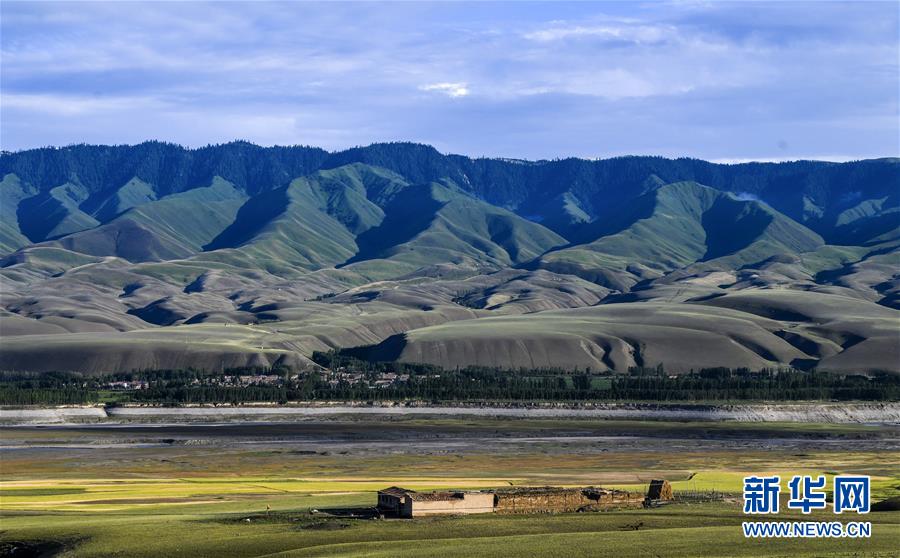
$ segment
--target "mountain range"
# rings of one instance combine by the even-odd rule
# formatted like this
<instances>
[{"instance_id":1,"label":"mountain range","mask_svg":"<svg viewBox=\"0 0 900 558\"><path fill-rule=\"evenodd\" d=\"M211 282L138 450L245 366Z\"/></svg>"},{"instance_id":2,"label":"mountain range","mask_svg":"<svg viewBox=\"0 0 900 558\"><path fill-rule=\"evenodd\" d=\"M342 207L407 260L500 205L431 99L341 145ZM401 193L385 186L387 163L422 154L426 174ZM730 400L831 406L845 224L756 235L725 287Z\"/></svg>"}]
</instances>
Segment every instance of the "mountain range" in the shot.
<instances>
[{"instance_id":1,"label":"mountain range","mask_svg":"<svg viewBox=\"0 0 900 558\"><path fill-rule=\"evenodd\" d=\"M239 366L312 367L312 351L342 348L368 359L435 363L443 366L554 367L617 371L661 365L674 374L711 366L760 368L792 367L825 372L862 373L900 369L900 158L835 163L811 161L733 164L655 157L531 161L446 155L427 145L388 142L333 153L313 147L260 147L243 141L194 149L151 141L135 146L80 145L3 153L0 159L0 369L91 373L192 367L213 370Z\"/></svg>"}]
</instances>

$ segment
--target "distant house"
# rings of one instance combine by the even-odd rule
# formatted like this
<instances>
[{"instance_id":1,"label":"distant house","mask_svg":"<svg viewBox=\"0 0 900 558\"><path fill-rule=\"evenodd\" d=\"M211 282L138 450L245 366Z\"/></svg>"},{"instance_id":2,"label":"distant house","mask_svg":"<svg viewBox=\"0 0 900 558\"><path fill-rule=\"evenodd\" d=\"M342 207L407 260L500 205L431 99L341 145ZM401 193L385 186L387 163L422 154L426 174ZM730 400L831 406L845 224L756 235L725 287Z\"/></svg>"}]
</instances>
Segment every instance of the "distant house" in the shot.
<instances>
[{"instance_id":1,"label":"distant house","mask_svg":"<svg viewBox=\"0 0 900 558\"><path fill-rule=\"evenodd\" d=\"M433 492L419 492L394 486L378 492L378 508L382 513L407 518L420 517L432 515L447 515L489 513L494 512L495 497L492 492L477 492L455 491Z\"/></svg>"},{"instance_id":2,"label":"distant house","mask_svg":"<svg viewBox=\"0 0 900 558\"><path fill-rule=\"evenodd\" d=\"M408 495L414 491L395 486L378 491L378 501L377 506L380 511L385 514L399 516L404 502Z\"/></svg>"}]
</instances>

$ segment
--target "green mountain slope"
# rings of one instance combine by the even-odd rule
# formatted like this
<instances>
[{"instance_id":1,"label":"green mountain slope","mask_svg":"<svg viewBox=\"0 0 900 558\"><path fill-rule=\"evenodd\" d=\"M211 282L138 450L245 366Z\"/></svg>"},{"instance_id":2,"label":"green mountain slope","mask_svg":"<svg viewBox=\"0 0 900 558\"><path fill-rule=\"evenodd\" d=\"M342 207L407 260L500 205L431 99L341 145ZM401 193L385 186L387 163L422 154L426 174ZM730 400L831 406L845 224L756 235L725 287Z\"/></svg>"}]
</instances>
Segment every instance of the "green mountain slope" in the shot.
<instances>
[{"instance_id":1,"label":"green mountain slope","mask_svg":"<svg viewBox=\"0 0 900 558\"><path fill-rule=\"evenodd\" d=\"M332 169L356 163L387 169L416 184L448 178L478 198L528 217L568 237L575 222L608 218L608 211L645 193L651 185L693 181L745 197L758 199L823 236L831 245L863 242L897 228L897 218L881 219L880 214L900 208L900 159L890 158L839 163L808 161L724 165L693 159L631 156L600 160L570 158L548 161L477 158L442 154L430 146L411 143L381 143L334 153L303 146L261 148L243 141L194 149L158 142L147 142L137 145L105 146L79 145L0 154L0 177L15 173L30 192L43 193L68 182L80 183L89 195L78 207L103 222L148 194L137 185L119 194L121 188L135 178L152 187L156 199L209 183L218 175L250 195L286 186L292 179L325 169ZM856 214L852 228L847 228L848 211ZM873 214L865 214L877 205Z\"/></svg>"},{"instance_id":2,"label":"green mountain slope","mask_svg":"<svg viewBox=\"0 0 900 558\"><path fill-rule=\"evenodd\" d=\"M261 147L242 142L191 149L150 141L136 146L77 146L0 154L0 281L4 286L0 310L0 365L23 370L75 369L91 372L186 366L219 370L222 365L309 365L313 350L370 346L369 358L507 367L556 366L616 370L661 364L674 373L704 366L781 367L851 372L898 371L896 327L900 297L900 163L894 159L836 163L801 161L779 164L720 165L691 159L623 157L601 161L481 159L442 154L432 147L406 143L379 144L332 153L310 147Z\"/></svg>"},{"instance_id":3,"label":"green mountain slope","mask_svg":"<svg viewBox=\"0 0 900 558\"><path fill-rule=\"evenodd\" d=\"M156 201L147 202L127 210L107 223L92 229L69 235L50 244L85 254L121 257L133 262L155 261L184 258L202 251L202 246L209 242L233 222L239 208L247 198L230 183L216 176L211 185L168 196Z\"/></svg>"},{"instance_id":4,"label":"green mountain slope","mask_svg":"<svg viewBox=\"0 0 900 558\"><path fill-rule=\"evenodd\" d=\"M288 186L254 196L241 207L232 224L206 245L199 260L220 262L241 267L259 267L273 273L289 273L337 266L369 278L395 277L429 265L452 264L506 266L531 259L550 248L564 244L565 240L546 228L475 198L449 181L411 185L394 173L365 165L353 164L295 179Z\"/></svg>"},{"instance_id":5,"label":"green mountain slope","mask_svg":"<svg viewBox=\"0 0 900 558\"><path fill-rule=\"evenodd\" d=\"M823 244L821 237L762 203L751 200L742 200L732 195L692 182L682 182L659 187L624 206L619 213L607 221L591 223L579 235L590 240L543 255L532 266L564 273L571 273L617 289L626 289L642 280L654 278L672 270L698 262L716 262L712 267L727 268L759 261L777 254L792 254L813 250Z\"/></svg>"},{"instance_id":6,"label":"green mountain slope","mask_svg":"<svg viewBox=\"0 0 900 558\"><path fill-rule=\"evenodd\" d=\"M131 208L153 201L157 199L157 195L152 185L136 177L134 177L103 202L97 210L93 212L93 216L103 223Z\"/></svg>"},{"instance_id":7,"label":"green mountain slope","mask_svg":"<svg viewBox=\"0 0 900 558\"><path fill-rule=\"evenodd\" d=\"M359 273L380 275L377 269L389 262L409 270L440 264L452 264L470 266L484 265L502 267L527 261L553 247L565 244L565 239L541 225L527 220L509 211L493 206L475 198L447 180L409 187L384 205L386 217L379 227L371 229L358 238L360 251L346 263Z\"/></svg>"},{"instance_id":8,"label":"green mountain slope","mask_svg":"<svg viewBox=\"0 0 900 558\"><path fill-rule=\"evenodd\" d=\"M32 243L20 230L17 213L19 203L24 199L31 196L19 178L13 174L6 174L0 184L0 254L6 254Z\"/></svg>"},{"instance_id":9,"label":"green mountain slope","mask_svg":"<svg viewBox=\"0 0 900 558\"><path fill-rule=\"evenodd\" d=\"M397 175L365 165L349 165L341 168L318 172L293 181L287 186L254 196L240 208L233 223L205 246L202 260L212 260L242 267L259 267L273 273L287 273L333 266L352 258L357 252L356 236L379 224L385 216L383 210L367 197L371 194L377 200L387 192L403 189L407 184Z\"/></svg>"},{"instance_id":10,"label":"green mountain slope","mask_svg":"<svg viewBox=\"0 0 900 558\"><path fill-rule=\"evenodd\" d=\"M59 186L20 201L17 208L17 217L21 232L33 242L37 242L96 227L100 222L80 209L79 205L88 198L89 192L84 186L70 181Z\"/></svg>"}]
</instances>

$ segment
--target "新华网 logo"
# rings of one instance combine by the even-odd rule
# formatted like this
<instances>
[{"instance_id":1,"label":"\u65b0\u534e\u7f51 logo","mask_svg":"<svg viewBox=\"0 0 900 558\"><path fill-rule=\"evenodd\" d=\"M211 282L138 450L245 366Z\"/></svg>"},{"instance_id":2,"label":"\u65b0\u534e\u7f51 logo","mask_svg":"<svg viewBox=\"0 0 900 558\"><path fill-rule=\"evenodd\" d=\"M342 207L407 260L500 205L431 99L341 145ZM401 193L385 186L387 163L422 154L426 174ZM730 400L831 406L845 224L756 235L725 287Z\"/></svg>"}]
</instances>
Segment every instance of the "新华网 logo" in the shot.
<instances>
[{"instance_id":1,"label":"\u65b0\u534e\u7f51 logo","mask_svg":"<svg viewBox=\"0 0 900 558\"><path fill-rule=\"evenodd\" d=\"M785 521L781 522L743 522L744 537L817 537L871 537L871 523L867 522L794 522ZM744 478L743 495L743 513L753 515L763 515L778 514L780 510L781 477L777 475L767 476L749 476ZM834 515L849 512L866 515L870 510L870 477L863 475L838 475L833 478L832 507ZM787 482L788 494L786 508L807 514L828 508L827 481L826 476L795 475Z\"/></svg>"}]
</instances>

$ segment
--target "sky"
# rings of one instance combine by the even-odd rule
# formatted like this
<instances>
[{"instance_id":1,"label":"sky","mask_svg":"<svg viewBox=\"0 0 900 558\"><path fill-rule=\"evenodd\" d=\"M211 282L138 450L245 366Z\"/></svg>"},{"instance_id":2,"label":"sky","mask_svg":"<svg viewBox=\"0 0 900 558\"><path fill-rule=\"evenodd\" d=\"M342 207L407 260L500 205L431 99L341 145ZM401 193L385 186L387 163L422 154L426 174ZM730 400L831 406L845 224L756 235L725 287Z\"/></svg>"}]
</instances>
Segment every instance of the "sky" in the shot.
<instances>
[{"instance_id":1,"label":"sky","mask_svg":"<svg viewBox=\"0 0 900 558\"><path fill-rule=\"evenodd\" d=\"M804 159L846 160L900 155L900 2L705 2L701 1L602 3L332 3L18 2L0 2L0 148L11 150L76 143L131 144L153 139L198 146L240 139L264 145L312 145L334 150L383 141L416 141L464 155L537 159L567 157L599 158L632 154L694 157L723 162Z\"/></svg>"}]
</instances>

